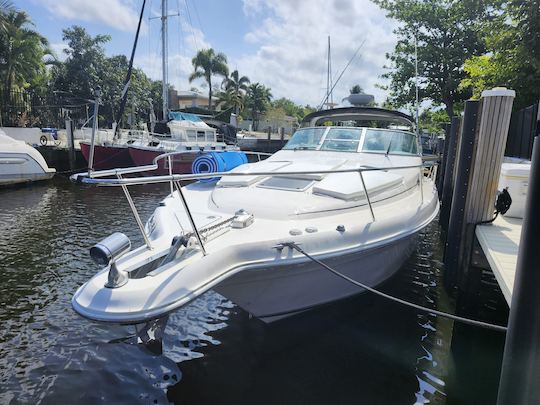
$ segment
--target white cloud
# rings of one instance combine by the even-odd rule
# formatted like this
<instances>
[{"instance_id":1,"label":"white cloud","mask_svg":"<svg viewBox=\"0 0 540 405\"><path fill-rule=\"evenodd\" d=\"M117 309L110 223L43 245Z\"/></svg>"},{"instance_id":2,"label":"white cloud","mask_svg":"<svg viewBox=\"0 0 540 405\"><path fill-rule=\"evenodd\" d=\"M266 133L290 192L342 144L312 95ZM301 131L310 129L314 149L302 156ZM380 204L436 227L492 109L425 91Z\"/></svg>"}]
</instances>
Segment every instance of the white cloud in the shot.
<instances>
[{"instance_id":1,"label":"white cloud","mask_svg":"<svg viewBox=\"0 0 540 405\"><path fill-rule=\"evenodd\" d=\"M67 19L102 23L112 28L123 31L135 31L138 23L140 10L136 10L136 6L131 0L71 0L67 1L51 0L43 0L42 3L54 16Z\"/></svg>"},{"instance_id":2,"label":"white cloud","mask_svg":"<svg viewBox=\"0 0 540 405\"><path fill-rule=\"evenodd\" d=\"M275 97L288 97L297 102L318 105L326 93L327 49L327 36L331 35L331 46L333 76L337 77L364 39L364 44L357 57L351 64L334 90L334 101L339 101L348 95L348 89L356 83L360 84L366 92L374 94L378 102L384 101L385 95L383 91L375 87L375 83L381 83L380 74L384 73L385 54L393 49L396 40L392 31L396 24L385 17L384 12L368 0L305 0L301 1L279 0L244 0L243 10L254 28L245 35L244 40L258 47L255 53L244 55L235 61L241 73L249 76L252 81L258 81L270 87Z\"/></svg>"}]
</instances>

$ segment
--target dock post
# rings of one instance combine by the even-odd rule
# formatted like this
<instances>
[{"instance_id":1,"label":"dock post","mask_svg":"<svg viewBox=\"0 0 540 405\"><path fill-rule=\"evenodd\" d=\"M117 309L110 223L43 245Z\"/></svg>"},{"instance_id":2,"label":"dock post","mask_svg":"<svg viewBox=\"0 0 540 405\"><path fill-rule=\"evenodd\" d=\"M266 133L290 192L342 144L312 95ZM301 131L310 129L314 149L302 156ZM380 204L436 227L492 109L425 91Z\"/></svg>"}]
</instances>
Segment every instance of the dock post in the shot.
<instances>
[{"instance_id":1,"label":"dock post","mask_svg":"<svg viewBox=\"0 0 540 405\"><path fill-rule=\"evenodd\" d=\"M540 396L540 295L537 290L540 285L540 213L538 209L540 205L540 137L536 136L534 142L529 185L518 256L517 266L510 310L509 323L504 352L498 394L497 405L521 405L538 403Z\"/></svg>"},{"instance_id":2,"label":"dock post","mask_svg":"<svg viewBox=\"0 0 540 405\"><path fill-rule=\"evenodd\" d=\"M504 88L497 88L482 92L482 108L473 167L471 175L471 189L465 210L467 223L475 223L493 219L495 201L508 133L512 107L515 91Z\"/></svg>"},{"instance_id":3,"label":"dock post","mask_svg":"<svg viewBox=\"0 0 540 405\"><path fill-rule=\"evenodd\" d=\"M267 129L267 148L266 152L271 153L271 138L272 128L269 126Z\"/></svg>"},{"instance_id":4,"label":"dock post","mask_svg":"<svg viewBox=\"0 0 540 405\"><path fill-rule=\"evenodd\" d=\"M465 102L465 106L463 120L461 127L461 134L459 138L458 155L455 162L455 184L451 202L447 236L444 254L444 262L445 266L444 279L445 288L449 288L457 283L458 277L463 238L465 229L464 224L465 208L469 186L471 167L473 159L479 108L480 102L470 100Z\"/></svg>"},{"instance_id":5,"label":"dock post","mask_svg":"<svg viewBox=\"0 0 540 405\"><path fill-rule=\"evenodd\" d=\"M70 170L74 170L76 165L76 160L74 142L74 128L73 121L71 118L67 118L65 122L66 126L66 131L68 148L69 152L69 166Z\"/></svg>"},{"instance_id":6,"label":"dock post","mask_svg":"<svg viewBox=\"0 0 540 405\"><path fill-rule=\"evenodd\" d=\"M493 220L497 190L508 132L515 91L502 88L497 88L482 92L480 116L477 126L477 133L473 147L472 164L469 176L469 183L463 212L465 228L458 241L461 246L457 256L459 273L454 280L459 284L460 292L457 301L457 311L468 315L474 312L476 298L481 281L482 272L480 268L471 265L471 259L475 238L475 227L478 222Z\"/></svg>"},{"instance_id":7,"label":"dock post","mask_svg":"<svg viewBox=\"0 0 540 405\"><path fill-rule=\"evenodd\" d=\"M442 152L440 167L437 171L437 185L438 195L440 200L442 199L442 195L444 175L445 169L446 159L450 134L450 124L445 124L445 139L443 145L442 151L439 151L439 155Z\"/></svg>"},{"instance_id":8,"label":"dock post","mask_svg":"<svg viewBox=\"0 0 540 405\"><path fill-rule=\"evenodd\" d=\"M439 222L441 227L446 233L448 229L448 224L450 213L452 195L454 172L454 164L457 151L458 137L461 118L459 117L452 117L450 129L449 133L449 137L446 141L445 150L446 150L445 165L443 183L442 197L441 210Z\"/></svg>"}]
</instances>

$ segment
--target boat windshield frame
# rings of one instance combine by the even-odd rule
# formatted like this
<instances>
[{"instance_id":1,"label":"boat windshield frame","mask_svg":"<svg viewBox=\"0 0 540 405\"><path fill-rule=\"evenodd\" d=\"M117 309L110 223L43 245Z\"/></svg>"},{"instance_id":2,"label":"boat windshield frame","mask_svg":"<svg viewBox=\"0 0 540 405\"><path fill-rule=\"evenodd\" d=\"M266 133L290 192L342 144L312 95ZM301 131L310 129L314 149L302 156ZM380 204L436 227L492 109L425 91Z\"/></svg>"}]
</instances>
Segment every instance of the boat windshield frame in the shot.
<instances>
[{"instance_id":1,"label":"boat windshield frame","mask_svg":"<svg viewBox=\"0 0 540 405\"><path fill-rule=\"evenodd\" d=\"M335 126L316 126L314 127L308 127L298 128L289 140L282 150L306 150L328 152L364 153L389 155L410 156L422 156L422 151L418 143L418 138L416 134L410 131L400 129L369 127ZM365 149L367 135L370 130L379 132L387 132L392 133L388 146L384 145L386 149ZM405 134L413 138L416 152L402 152L391 148L394 134ZM352 131L357 131L359 136L356 138L329 138L330 132L335 130ZM294 137L302 131L310 131L313 138L311 142L290 144ZM357 147L352 149L324 148L325 142L333 141L346 145L348 142L352 144L357 143ZM322 132L322 135L314 134L313 131Z\"/></svg>"}]
</instances>

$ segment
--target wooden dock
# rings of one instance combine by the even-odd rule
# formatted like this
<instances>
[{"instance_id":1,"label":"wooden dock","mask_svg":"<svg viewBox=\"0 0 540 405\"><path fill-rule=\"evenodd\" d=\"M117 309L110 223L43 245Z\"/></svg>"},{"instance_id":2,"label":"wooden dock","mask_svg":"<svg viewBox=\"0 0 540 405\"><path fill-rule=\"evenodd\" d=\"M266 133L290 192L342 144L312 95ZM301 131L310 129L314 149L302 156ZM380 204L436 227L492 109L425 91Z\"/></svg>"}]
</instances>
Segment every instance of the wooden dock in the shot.
<instances>
[{"instance_id":1,"label":"wooden dock","mask_svg":"<svg viewBox=\"0 0 540 405\"><path fill-rule=\"evenodd\" d=\"M509 306L511 302L517 263L517 259L520 241L522 225L523 219L509 218L500 215L492 224L478 225L476 228L476 236L481 247L499 284L505 298Z\"/></svg>"}]
</instances>

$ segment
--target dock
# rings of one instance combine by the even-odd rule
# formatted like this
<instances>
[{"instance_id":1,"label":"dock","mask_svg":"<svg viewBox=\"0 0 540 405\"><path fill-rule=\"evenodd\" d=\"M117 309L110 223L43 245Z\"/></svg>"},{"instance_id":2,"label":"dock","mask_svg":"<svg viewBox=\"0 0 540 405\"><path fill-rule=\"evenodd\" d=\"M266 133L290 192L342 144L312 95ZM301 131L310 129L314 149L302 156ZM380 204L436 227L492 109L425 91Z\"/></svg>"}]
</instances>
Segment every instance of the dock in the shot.
<instances>
[{"instance_id":1,"label":"dock","mask_svg":"<svg viewBox=\"0 0 540 405\"><path fill-rule=\"evenodd\" d=\"M517 265L517 262L523 219L505 217L499 215L493 223L480 225L476 226L476 237L492 270L506 300L510 307L512 299L512 294Z\"/></svg>"}]
</instances>

